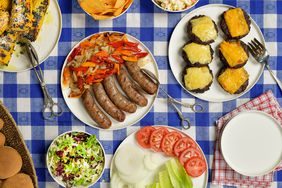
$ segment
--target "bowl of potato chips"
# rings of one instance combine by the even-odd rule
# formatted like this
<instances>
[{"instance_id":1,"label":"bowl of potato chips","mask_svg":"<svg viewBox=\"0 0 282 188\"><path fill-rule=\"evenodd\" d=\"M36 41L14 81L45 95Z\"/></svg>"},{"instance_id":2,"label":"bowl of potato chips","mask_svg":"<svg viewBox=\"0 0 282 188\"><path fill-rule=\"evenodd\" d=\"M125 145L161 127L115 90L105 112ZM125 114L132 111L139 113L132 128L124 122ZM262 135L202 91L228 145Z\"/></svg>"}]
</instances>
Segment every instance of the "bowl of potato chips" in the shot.
<instances>
[{"instance_id":1,"label":"bowl of potato chips","mask_svg":"<svg viewBox=\"0 0 282 188\"><path fill-rule=\"evenodd\" d=\"M78 2L83 10L94 19L97 20L102 20L113 19L118 17L124 14L130 7L134 0L78 0Z\"/></svg>"}]
</instances>

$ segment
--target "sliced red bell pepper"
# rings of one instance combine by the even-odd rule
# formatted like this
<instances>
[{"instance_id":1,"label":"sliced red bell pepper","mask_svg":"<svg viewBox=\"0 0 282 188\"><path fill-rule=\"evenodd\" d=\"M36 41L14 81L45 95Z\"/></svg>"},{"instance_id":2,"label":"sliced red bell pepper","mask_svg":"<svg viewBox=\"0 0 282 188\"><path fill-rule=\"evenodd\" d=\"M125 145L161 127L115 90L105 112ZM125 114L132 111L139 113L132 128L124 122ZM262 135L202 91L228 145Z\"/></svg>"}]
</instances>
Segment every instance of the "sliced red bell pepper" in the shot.
<instances>
[{"instance_id":1,"label":"sliced red bell pepper","mask_svg":"<svg viewBox=\"0 0 282 188\"><path fill-rule=\"evenodd\" d=\"M118 48L124 45L124 41L120 40L122 41L111 42L107 43L114 48Z\"/></svg>"},{"instance_id":2,"label":"sliced red bell pepper","mask_svg":"<svg viewBox=\"0 0 282 188\"><path fill-rule=\"evenodd\" d=\"M81 67L70 67L71 70L77 72L83 72L83 73L87 71L88 69L88 67L84 67L80 66Z\"/></svg>"},{"instance_id":3,"label":"sliced red bell pepper","mask_svg":"<svg viewBox=\"0 0 282 188\"><path fill-rule=\"evenodd\" d=\"M134 54L133 51L127 50L123 50L122 49L121 54L127 56L132 56Z\"/></svg>"},{"instance_id":4,"label":"sliced red bell pepper","mask_svg":"<svg viewBox=\"0 0 282 188\"><path fill-rule=\"evenodd\" d=\"M106 74L108 70L109 69L100 69L96 70L94 74L96 75L97 74Z\"/></svg>"},{"instance_id":5,"label":"sliced red bell pepper","mask_svg":"<svg viewBox=\"0 0 282 188\"><path fill-rule=\"evenodd\" d=\"M148 54L148 52L141 52L134 54L138 57L136 58L142 58L147 56Z\"/></svg>"},{"instance_id":6,"label":"sliced red bell pepper","mask_svg":"<svg viewBox=\"0 0 282 188\"><path fill-rule=\"evenodd\" d=\"M81 54L81 49L82 48L78 47L74 49L68 58L67 62L68 61L69 62L73 60L76 56Z\"/></svg>"},{"instance_id":7,"label":"sliced red bell pepper","mask_svg":"<svg viewBox=\"0 0 282 188\"><path fill-rule=\"evenodd\" d=\"M104 62L99 58L96 56L94 55L88 60L94 63L99 65L100 64Z\"/></svg>"},{"instance_id":8,"label":"sliced red bell pepper","mask_svg":"<svg viewBox=\"0 0 282 188\"><path fill-rule=\"evenodd\" d=\"M94 45L89 41L87 39L85 42L84 40L81 44L80 42L80 47L83 48L88 48Z\"/></svg>"},{"instance_id":9,"label":"sliced red bell pepper","mask_svg":"<svg viewBox=\"0 0 282 188\"><path fill-rule=\"evenodd\" d=\"M137 47L139 44L140 43L128 42L130 41L126 41L124 42L125 46L133 47Z\"/></svg>"},{"instance_id":10,"label":"sliced red bell pepper","mask_svg":"<svg viewBox=\"0 0 282 188\"><path fill-rule=\"evenodd\" d=\"M86 84L90 84L93 83L94 79L94 75L90 75L86 77L85 82Z\"/></svg>"},{"instance_id":11,"label":"sliced red bell pepper","mask_svg":"<svg viewBox=\"0 0 282 188\"><path fill-rule=\"evenodd\" d=\"M103 50L101 51L100 51L94 54L96 57L108 57L109 56L108 52L107 52Z\"/></svg>"},{"instance_id":12,"label":"sliced red bell pepper","mask_svg":"<svg viewBox=\"0 0 282 188\"><path fill-rule=\"evenodd\" d=\"M82 77L80 76L78 76L77 79L77 84L78 88L82 91L84 88L84 81Z\"/></svg>"},{"instance_id":13,"label":"sliced red bell pepper","mask_svg":"<svg viewBox=\"0 0 282 188\"><path fill-rule=\"evenodd\" d=\"M125 46L124 48L123 46L123 50L128 50L134 52L141 52L142 50L137 47L135 47Z\"/></svg>"},{"instance_id":14,"label":"sliced red bell pepper","mask_svg":"<svg viewBox=\"0 0 282 188\"><path fill-rule=\"evenodd\" d=\"M119 55L113 54L110 56L117 61L119 62L117 63L123 63L124 61Z\"/></svg>"},{"instance_id":15,"label":"sliced red bell pepper","mask_svg":"<svg viewBox=\"0 0 282 188\"><path fill-rule=\"evenodd\" d=\"M114 61L107 57L108 58L103 58L103 61L108 64L111 64L116 63Z\"/></svg>"}]
</instances>

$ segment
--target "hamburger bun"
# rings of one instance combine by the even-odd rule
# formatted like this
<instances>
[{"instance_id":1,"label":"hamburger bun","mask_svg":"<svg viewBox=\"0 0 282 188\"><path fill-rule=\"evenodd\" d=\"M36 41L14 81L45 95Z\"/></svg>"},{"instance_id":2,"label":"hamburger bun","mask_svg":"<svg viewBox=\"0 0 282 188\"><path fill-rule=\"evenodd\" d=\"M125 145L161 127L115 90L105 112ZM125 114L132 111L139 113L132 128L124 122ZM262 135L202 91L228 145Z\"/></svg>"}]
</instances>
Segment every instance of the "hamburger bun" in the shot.
<instances>
[{"instance_id":1,"label":"hamburger bun","mask_svg":"<svg viewBox=\"0 0 282 188\"><path fill-rule=\"evenodd\" d=\"M0 188L34 188L33 183L29 175L23 173L19 173L9 178L4 181L3 180L2 187Z\"/></svg>"},{"instance_id":2,"label":"hamburger bun","mask_svg":"<svg viewBox=\"0 0 282 188\"><path fill-rule=\"evenodd\" d=\"M0 132L0 147L3 146L4 146L6 139L6 138L4 134Z\"/></svg>"},{"instance_id":3,"label":"hamburger bun","mask_svg":"<svg viewBox=\"0 0 282 188\"><path fill-rule=\"evenodd\" d=\"M6 146L2 147L0 147L0 179L6 179L13 176L19 172L21 170L22 166L22 159L20 155L14 148Z\"/></svg>"}]
</instances>

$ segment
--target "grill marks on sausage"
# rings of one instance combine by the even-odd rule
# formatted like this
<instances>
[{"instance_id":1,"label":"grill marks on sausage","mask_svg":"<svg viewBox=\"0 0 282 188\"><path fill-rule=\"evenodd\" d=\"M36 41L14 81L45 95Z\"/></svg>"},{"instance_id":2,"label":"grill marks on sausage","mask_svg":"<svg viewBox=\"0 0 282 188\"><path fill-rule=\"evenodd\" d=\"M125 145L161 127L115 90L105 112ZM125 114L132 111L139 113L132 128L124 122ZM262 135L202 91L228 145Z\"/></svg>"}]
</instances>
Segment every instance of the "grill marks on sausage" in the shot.
<instances>
[{"instance_id":1,"label":"grill marks on sausage","mask_svg":"<svg viewBox=\"0 0 282 188\"><path fill-rule=\"evenodd\" d=\"M130 113L134 113L137 109L137 108L136 104L135 104L130 101L123 95L121 93L116 86L113 75L109 76L103 80L103 84L106 92L109 97L114 104L120 109L126 112Z\"/></svg>"},{"instance_id":2,"label":"grill marks on sausage","mask_svg":"<svg viewBox=\"0 0 282 188\"><path fill-rule=\"evenodd\" d=\"M122 111L114 104L113 103L108 96L105 90L104 89L103 85L101 83L97 83L93 85L93 92L97 101L102 108L112 117L117 120L117 121L122 122L125 120L125 115L123 111Z\"/></svg>"},{"instance_id":3,"label":"grill marks on sausage","mask_svg":"<svg viewBox=\"0 0 282 188\"><path fill-rule=\"evenodd\" d=\"M125 64L130 75L141 87L141 88L149 94L153 95L154 94L157 92L158 86L149 79L145 74L141 72L140 68L137 63L127 62L125 62Z\"/></svg>"},{"instance_id":4,"label":"grill marks on sausage","mask_svg":"<svg viewBox=\"0 0 282 188\"><path fill-rule=\"evenodd\" d=\"M119 84L124 92L128 97L129 99L138 105L142 107L146 106L148 103L148 101L145 96L140 93L135 89L133 84L129 77L129 76L125 67L123 65L120 70L120 73L116 76Z\"/></svg>"},{"instance_id":5,"label":"grill marks on sausage","mask_svg":"<svg viewBox=\"0 0 282 188\"><path fill-rule=\"evenodd\" d=\"M99 108L89 90L90 89L86 90L82 96L82 98L83 104L91 117L100 127L106 129L110 127L112 122L111 121Z\"/></svg>"}]
</instances>

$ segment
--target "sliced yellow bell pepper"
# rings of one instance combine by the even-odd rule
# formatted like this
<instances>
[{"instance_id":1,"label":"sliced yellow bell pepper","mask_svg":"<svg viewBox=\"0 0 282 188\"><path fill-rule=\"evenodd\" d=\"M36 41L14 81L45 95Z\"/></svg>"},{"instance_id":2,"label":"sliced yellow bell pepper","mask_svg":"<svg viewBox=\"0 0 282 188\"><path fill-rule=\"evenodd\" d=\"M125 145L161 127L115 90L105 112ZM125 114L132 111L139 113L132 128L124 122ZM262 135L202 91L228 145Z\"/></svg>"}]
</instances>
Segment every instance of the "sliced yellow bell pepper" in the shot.
<instances>
[{"instance_id":1,"label":"sliced yellow bell pepper","mask_svg":"<svg viewBox=\"0 0 282 188\"><path fill-rule=\"evenodd\" d=\"M94 67L97 65L93 62L87 61L83 63L80 65L83 67Z\"/></svg>"}]
</instances>

